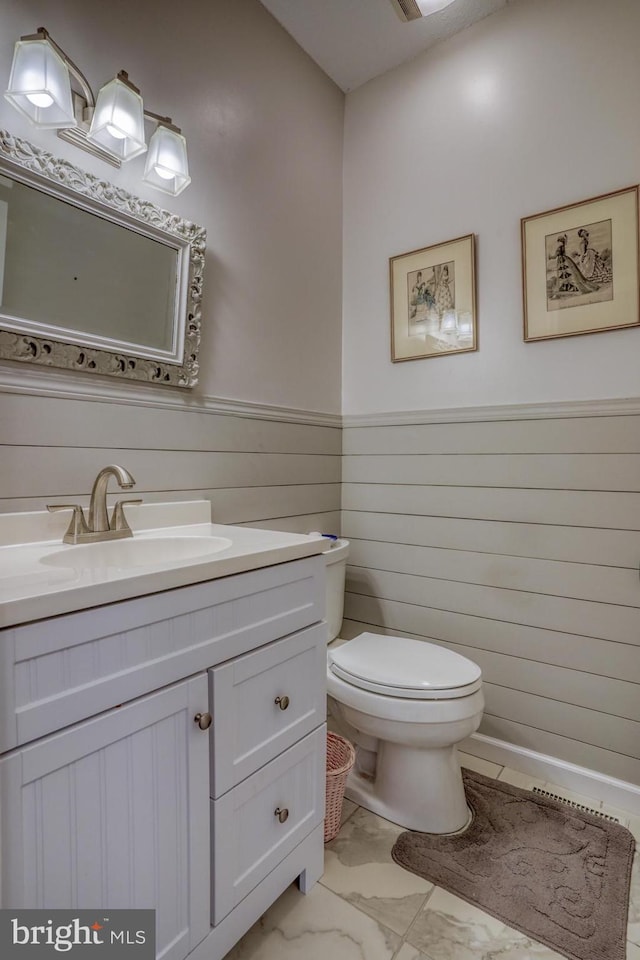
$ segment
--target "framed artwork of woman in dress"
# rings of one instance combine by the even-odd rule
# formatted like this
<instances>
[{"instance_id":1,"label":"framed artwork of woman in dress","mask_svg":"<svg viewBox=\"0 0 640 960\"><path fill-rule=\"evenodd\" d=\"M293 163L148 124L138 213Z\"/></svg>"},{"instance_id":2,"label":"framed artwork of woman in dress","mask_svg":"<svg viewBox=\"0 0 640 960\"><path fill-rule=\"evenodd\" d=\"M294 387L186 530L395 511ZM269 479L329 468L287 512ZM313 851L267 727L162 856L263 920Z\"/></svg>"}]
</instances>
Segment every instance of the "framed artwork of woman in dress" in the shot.
<instances>
[{"instance_id":1,"label":"framed artwork of woman in dress","mask_svg":"<svg viewBox=\"0 0 640 960\"><path fill-rule=\"evenodd\" d=\"M424 248L390 258L391 328L391 358L393 362L439 356L477 350L477 335L474 236L469 235L454 240Z\"/></svg>"},{"instance_id":2,"label":"framed artwork of woman in dress","mask_svg":"<svg viewBox=\"0 0 640 960\"><path fill-rule=\"evenodd\" d=\"M524 313L524 340L529 341L592 333L640 325L638 210L638 185L617 192L521 219L523 270Z\"/></svg>"}]
</instances>

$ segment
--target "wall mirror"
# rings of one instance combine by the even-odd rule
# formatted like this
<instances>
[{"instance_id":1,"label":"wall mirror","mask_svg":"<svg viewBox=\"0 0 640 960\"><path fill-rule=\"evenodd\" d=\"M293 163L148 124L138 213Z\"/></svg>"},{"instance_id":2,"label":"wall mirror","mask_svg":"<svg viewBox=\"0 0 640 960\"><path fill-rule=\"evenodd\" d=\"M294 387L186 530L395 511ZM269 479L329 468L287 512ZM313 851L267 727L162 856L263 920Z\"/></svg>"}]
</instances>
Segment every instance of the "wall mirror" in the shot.
<instances>
[{"instance_id":1,"label":"wall mirror","mask_svg":"<svg viewBox=\"0 0 640 960\"><path fill-rule=\"evenodd\" d=\"M4 131L0 131L0 358L174 386L191 387L197 382L200 335L202 285L206 230L94 176Z\"/></svg>"}]
</instances>

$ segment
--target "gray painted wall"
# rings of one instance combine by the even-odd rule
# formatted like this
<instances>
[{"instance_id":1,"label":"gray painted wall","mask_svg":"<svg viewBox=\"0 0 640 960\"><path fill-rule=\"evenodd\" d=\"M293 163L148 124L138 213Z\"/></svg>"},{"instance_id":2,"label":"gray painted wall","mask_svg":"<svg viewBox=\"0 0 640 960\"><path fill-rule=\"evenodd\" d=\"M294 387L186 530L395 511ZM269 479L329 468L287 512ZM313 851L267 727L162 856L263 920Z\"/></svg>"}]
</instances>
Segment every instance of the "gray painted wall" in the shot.
<instances>
[{"instance_id":1,"label":"gray painted wall","mask_svg":"<svg viewBox=\"0 0 640 960\"><path fill-rule=\"evenodd\" d=\"M203 382L195 393L156 403L132 384L120 398L117 384L103 384L93 400L91 378L62 376L50 394L36 385L14 386L23 370L15 363L5 378L14 384L0 396L0 510L39 509L56 498L85 501L98 468L115 460L130 468L146 501L210 497L215 520L298 530L337 530L340 475L340 429L287 416L224 414L206 409L207 395L336 413L340 408L340 317L342 96L254 0L188 5L211 18L182 18L180 43L163 27L162 7L116 2L128 19L125 34L117 10L72 0L6 2L0 13L0 64L8 68L14 38L43 22L98 85L123 65L144 89L153 108L172 113L188 134L194 184L166 206L207 226L209 234L203 325ZM426 415L422 424L349 425L344 433L343 533L354 541L346 607L345 635L370 629L434 639L476 659L484 671L488 703L483 732L640 784L637 540L640 523L639 416L492 419L435 423ZM347 274L358 294L346 302L348 353L344 382L362 392L362 404L347 396L347 408L367 410L441 405L460 389L477 391L470 402L506 401L499 391L525 376L536 386L521 399L544 399L566 387L576 395L614 396L623 366L625 393L637 379L636 351L626 350L634 331L539 345L521 344L517 228L518 215L629 183L628 168L637 151L619 148L620 135L594 141L589 124L575 128L598 151L581 150L580 180L572 194L558 176L574 178L576 167L562 164L528 125L519 143L540 175L525 199L514 186L509 209L496 207L492 191L452 171L474 194L466 207L454 190L438 190L442 236L425 235L426 217L407 216L391 191L380 189L379 138L409 155L381 120L384 86L374 82L351 99L350 135L358 148L350 154ZM480 251L481 349L477 354L440 361L435 385L429 364L388 364L387 255L472 230L487 238ZM402 69L428 81L470 58L469 44L492 50L491 29L497 23L509 52L529 34L550 37L578 64L581 50L565 41L574 4L514 4L499 21L486 21L441 49L429 69L421 61ZM141 194L138 168L114 173L44 132L36 134L1 102L0 121L11 130ZM540 63L531 53L529 94L518 116L548 117L533 110ZM394 242L362 227L362 209L386 232L393 214ZM487 123L487 142L515 169L502 137ZM629 3L618 3L609 29L620 40L623 10L637 16ZM605 78L624 98L633 96L634 84L621 84L616 66ZM355 249L368 283L360 284L351 262ZM487 311L482 300L487 292L507 307ZM555 52L549 49L548 76L555 89ZM556 120L584 113L584 96L578 110L562 109ZM590 0L587 5L596 20L609 14ZM488 358L473 380L461 373ZM363 156L379 165L366 177ZM475 151L484 144L478 128L471 141ZM637 58L628 57L623 69L637 71ZM474 176L496 167L477 162ZM469 173L468 150L457 152ZM513 70L521 74L521 57L513 56ZM370 312L364 294L377 298ZM505 129L515 134L508 110ZM401 74L388 82L403 87Z\"/></svg>"},{"instance_id":2,"label":"gray painted wall","mask_svg":"<svg viewBox=\"0 0 640 960\"><path fill-rule=\"evenodd\" d=\"M421 423L378 426L348 426L344 432L343 534L352 541L343 633L348 638L364 629L433 640L475 660L483 670L487 703L481 733L640 784L640 617L638 571L640 536L640 417L632 415L500 420L465 422L462 413L453 422Z\"/></svg>"},{"instance_id":3,"label":"gray painted wall","mask_svg":"<svg viewBox=\"0 0 640 960\"><path fill-rule=\"evenodd\" d=\"M184 0L176 20L176 5L162 2L87 4L82 0L10 0L0 8L0 74L8 78L14 41L44 23L60 46L76 61L95 90L124 66L142 91L148 109L171 115L187 137L192 185L177 198L166 197L143 184L144 156L117 170L58 139L53 131L35 129L1 99L0 126L100 177L206 227L208 236L203 303L200 383L194 391L152 391L151 387L4 363L0 371L0 510L29 510L70 498L84 503L99 467L111 462L123 463L137 479L136 492L147 501L209 497L216 521L256 523L297 530L337 527L340 474L340 430L304 422L297 410L338 413L341 399L341 243L343 95L256 0ZM241 405L269 405L276 413L228 415L211 413L211 397L238 400Z\"/></svg>"},{"instance_id":4,"label":"gray painted wall","mask_svg":"<svg viewBox=\"0 0 640 960\"><path fill-rule=\"evenodd\" d=\"M142 496L145 502L210 499L214 522L248 524L302 532L321 529L332 533L339 525L341 465L341 429L335 427L212 412L199 408L182 410L148 402L132 409L128 403L0 393L0 439L1 455L0 512L44 509L47 502L87 502L93 480L100 467L113 462L127 467L137 481L130 497Z\"/></svg>"},{"instance_id":5,"label":"gray painted wall","mask_svg":"<svg viewBox=\"0 0 640 960\"><path fill-rule=\"evenodd\" d=\"M0 5L0 76L8 79L15 40L42 24L83 71L95 92L122 67L141 90L148 110L171 116L187 138L192 184L175 199L143 184L144 155L116 169L57 138L54 131L36 129L0 97L0 126L110 182L207 228L207 249L203 298L200 384L192 394L338 413L341 405L341 296L343 95L257 0L185 0L178 8L167 0L113 0L109 4L70 0L8 0Z\"/></svg>"}]
</instances>

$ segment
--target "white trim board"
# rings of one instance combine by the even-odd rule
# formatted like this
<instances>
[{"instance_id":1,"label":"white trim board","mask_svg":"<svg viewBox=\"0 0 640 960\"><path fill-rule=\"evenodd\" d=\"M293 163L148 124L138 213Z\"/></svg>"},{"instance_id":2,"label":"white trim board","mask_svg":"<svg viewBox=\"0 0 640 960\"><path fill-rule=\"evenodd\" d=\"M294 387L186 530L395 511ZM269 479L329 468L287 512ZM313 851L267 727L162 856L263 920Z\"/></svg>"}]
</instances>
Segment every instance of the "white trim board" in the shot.
<instances>
[{"instance_id":1,"label":"white trim board","mask_svg":"<svg viewBox=\"0 0 640 960\"><path fill-rule=\"evenodd\" d=\"M559 758L544 754L478 733L458 744L460 751L557 785L562 786L584 796L602 800L607 804L640 816L640 786L614 778L594 770L570 763Z\"/></svg>"},{"instance_id":2,"label":"white trim board","mask_svg":"<svg viewBox=\"0 0 640 960\"><path fill-rule=\"evenodd\" d=\"M30 368L26 365L0 361L0 392L133 405L279 421L340 428L348 428L443 423L640 415L640 397L574 401L381 412L368 414L345 415L207 396L176 388L159 388L141 383L113 382L77 371L71 378L68 372Z\"/></svg>"},{"instance_id":3,"label":"white trim board","mask_svg":"<svg viewBox=\"0 0 640 960\"><path fill-rule=\"evenodd\" d=\"M539 403L418 410L394 411L342 416L342 428L393 426L440 423L528 420L639 415L640 411L640 397L577 401L563 401Z\"/></svg>"},{"instance_id":4,"label":"white trim board","mask_svg":"<svg viewBox=\"0 0 640 960\"><path fill-rule=\"evenodd\" d=\"M205 413L275 421L341 428L342 422L341 414L284 407L195 394L188 390L153 386L132 382L105 382L88 374L46 371L8 363L0 363L0 392L63 399L71 399L92 402L102 402L178 410L185 412Z\"/></svg>"}]
</instances>

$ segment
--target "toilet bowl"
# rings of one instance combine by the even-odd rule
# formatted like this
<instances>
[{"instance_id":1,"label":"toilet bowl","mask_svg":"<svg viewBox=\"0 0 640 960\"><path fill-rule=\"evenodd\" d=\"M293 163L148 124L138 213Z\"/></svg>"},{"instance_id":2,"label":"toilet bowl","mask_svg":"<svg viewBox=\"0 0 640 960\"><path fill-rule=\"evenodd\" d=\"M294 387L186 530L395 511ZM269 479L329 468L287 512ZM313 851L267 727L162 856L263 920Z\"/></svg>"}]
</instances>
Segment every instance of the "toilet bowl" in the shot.
<instances>
[{"instance_id":1,"label":"toilet bowl","mask_svg":"<svg viewBox=\"0 0 640 960\"><path fill-rule=\"evenodd\" d=\"M432 642L364 632L348 642L328 649L327 682L331 711L345 735L356 744L356 763L347 782L346 794L351 800L408 829L439 834L458 832L467 826L471 816L466 803L456 745L478 729L484 706L480 668L470 660ZM330 644L337 636L341 622L348 541L341 540L324 555L327 562L327 614Z\"/></svg>"}]
</instances>

